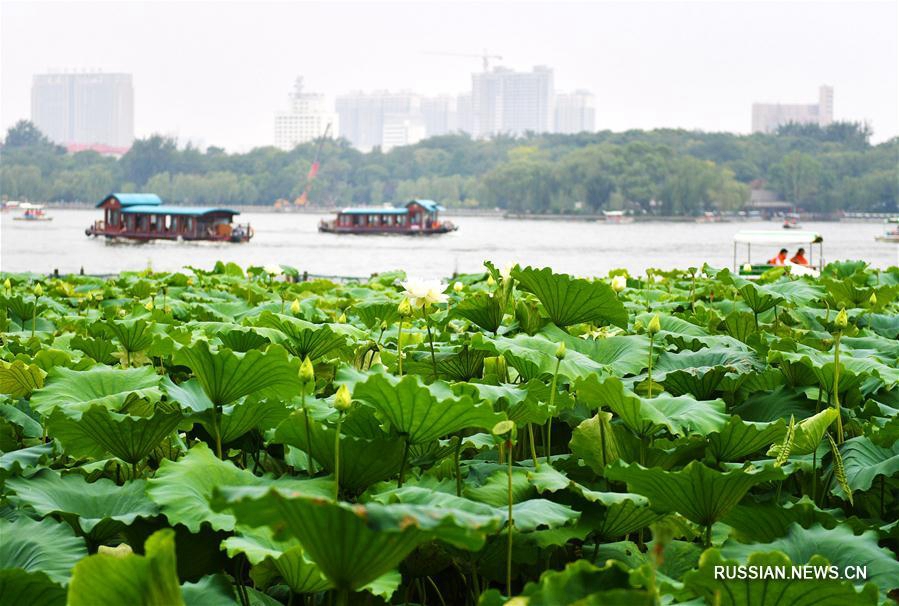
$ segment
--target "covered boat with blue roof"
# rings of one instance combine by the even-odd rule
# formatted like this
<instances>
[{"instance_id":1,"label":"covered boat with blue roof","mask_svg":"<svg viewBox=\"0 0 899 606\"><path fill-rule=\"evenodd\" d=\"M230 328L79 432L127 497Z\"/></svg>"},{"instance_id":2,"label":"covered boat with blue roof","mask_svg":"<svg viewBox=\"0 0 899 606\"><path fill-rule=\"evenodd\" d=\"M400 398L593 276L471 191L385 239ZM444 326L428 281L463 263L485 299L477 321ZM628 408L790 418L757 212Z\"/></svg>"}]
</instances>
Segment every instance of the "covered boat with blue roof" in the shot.
<instances>
[{"instance_id":1,"label":"covered boat with blue roof","mask_svg":"<svg viewBox=\"0 0 899 606\"><path fill-rule=\"evenodd\" d=\"M398 234L413 235L440 234L454 231L458 228L452 222L439 220L439 212L445 210L442 206L431 200L415 199L400 207L363 207L347 208L339 211L336 218L330 221L322 221L319 226L319 231L331 233L348 234Z\"/></svg>"},{"instance_id":2,"label":"covered boat with blue roof","mask_svg":"<svg viewBox=\"0 0 899 606\"><path fill-rule=\"evenodd\" d=\"M95 205L104 210L104 217L85 230L87 236L104 236L108 238L122 238L145 241L159 239L204 241L247 242L254 236L250 224L236 224L232 221L239 211L226 208L178 206L165 205L158 195L150 193L112 193Z\"/></svg>"}]
</instances>

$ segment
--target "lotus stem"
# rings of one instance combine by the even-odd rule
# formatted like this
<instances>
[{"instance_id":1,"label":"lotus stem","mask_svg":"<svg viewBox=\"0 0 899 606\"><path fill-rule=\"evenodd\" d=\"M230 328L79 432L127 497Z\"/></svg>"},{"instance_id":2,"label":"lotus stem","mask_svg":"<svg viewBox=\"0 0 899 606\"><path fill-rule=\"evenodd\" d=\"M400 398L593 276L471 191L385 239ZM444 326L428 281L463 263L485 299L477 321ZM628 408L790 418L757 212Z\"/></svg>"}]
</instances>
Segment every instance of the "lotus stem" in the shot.
<instances>
[{"instance_id":1,"label":"lotus stem","mask_svg":"<svg viewBox=\"0 0 899 606\"><path fill-rule=\"evenodd\" d=\"M842 444L844 440L842 419L841 408L839 400L839 386L840 364L840 342L842 331L838 331L835 335L834 346L834 371L833 398L834 406L838 414L836 421L837 423L837 444Z\"/></svg>"},{"instance_id":2,"label":"lotus stem","mask_svg":"<svg viewBox=\"0 0 899 606\"><path fill-rule=\"evenodd\" d=\"M335 481L335 488L334 492L335 502L339 502L339 483L340 461L340 438L342 421L343 421L344 412L342 410L339 414L336 428L335 441L335 463L334 467Z\"/></svg>"},{"instance_id":3,"label":"lotus stem","mask_svg":"<svg viewBox=\"0 0 899 606\"><path fill-rule=\"evenodd\" d=\"M399 377L403 377L403 354L402 339L403 321L402 316L399 321L397 341L398 375L399 373Z\"/></svg>"},{"instance_id":4,"label":"lotus stem","mask_svg":"<svg viewBox=\"0 0 899 606\"><path fill-rule=\"evenodd\" d=\"M705 535L704 544L705 548L710 548L711 546L712 523L711 522L706 525L705 531Z\"/></svg>"},{"instance_id":5,"label":"lotus stem","mask_svg":"<svg viewBox=\"0 0 899 606\"><path fill-rule=\"evenodd\" d=\"M654 333L650 333L650 344L648 360L648 398L651 399L652 397L653 380L652 379L653 359L654 345Z\"/></svg>"},{"instance_id":6,"label":"lotus stem","mask_svg":"<svg viewBox=\"0 0 899 606\"><path fill-rule=\"evenodd\" d=\"M552 429L553 411L556 392L558 374L561 362L561 358L557 357L556 364L551 383L551 388L549 404L550 412L547 429L546 452L546 464L551 466L550 456L551 458L551 435Z\"/></svg>"},{"instance_id":7,"label":"lotus stem","mask_svg":"<svg viewBox=\"0 0 899 606\"><path fill-rule=\"evenodd\" d=\"M437 380L438 376L438 372L435 354L433 338L430 318L427 312L427 306L426 304L422 306L423 317L425 317L430 347L431 358L434 376L434 380Z\"/></svg>"},{"instance_id":8,"label":"lotus stem","mask_svg":"<svg viewBox=\"0 0 899 606\"><path fill-rule=\"evenodd\" d=\"M220 425L220 421L218 405L215 405L213 411L213 423L215 436L216 452L219 459L223 459L223 455Z\"/></svg>"},{"instance_id":9,"label":"lotus stem","mask_svg":"<svg viewBox=\"0 0 899 606\"><path fill-rule=\"evenodd\" d=\"M404 446L403 455L398 481L397 488L402 488L404 481L404 477L407 464L409 449L410 446L408 437L406 436Z\"/></svg>"},{"instance_id":10,"label":"lotus stem","mask_svg":"<svg viewBox=\"0 0 899 606\"><path fill-rule=\"evenodd\" d=\"M304 384L301 389L301 405L304 415L306 439L307 441L307 449L306 453L307 459L307 471L310 476L314 476L314 467L311 453L312 447L310 421L306 404L306 385Z\"/></svg>"},{"instance_id":11,"label":"lotus stem","mask_svg":"<svg viewBox=\"0 0 899 606\"><path fill-rule=\"evenodd\" d=\"M32 339L35 335L36 320L38 303L38 297L36 294L34 298L33 314L31 332L31 337Z\"/></svg>"},{"instance_id":12,"label":"lotus stem","mask_svg":"<svg viewBox=\"0 0 899 606\"><path fill-rule=\"evenodd\" d=\"M528 431L529 442L531 457L533 461L536 471L540 471L540 466L538 458L536 453L534 436L532 424L528 423L527 427Z\"/></svg>"},{"instance_id":13,"label":"lotus stem","mask_svg":"<svg viewBox=\"0 0 899 606\"><path fill-rule=\"evenodd\" d=\"M813 452L812 479L812 491L811 495L813 503L817 503L817 450L817 445Z\"/></svg>"},{"instance_id":14,"label":"lotus stem","mask_svg":"<svg viewBox=\"0 0 899 606\"><path fill-rule=\"evenodd\" d=\"M508 456L507 480L508 484L508 532L507 551L506 574L506 590L507 596L512 596L512 558L513 536L513 504L512 453L512 442L510 437L506 442L509 451Z\"/></svg>"},{"instance_id":15,"label":"lotus stem","mask_svg":"<svg viewBox=\"0 0 899 606\"><path fill-rule=\"evenodd\" d=\"M426 576L427 581L428 581L435 591L442 606L446 606L446 603L438 586L430 576Z\"/></svg>"},{"instance_id":16,"label":"lotus stem","mask_svg":"<svg viewBox=\"0 0 899 606\"><path fill-rule=\"evenodd\" d=\"M456 495L461 497L462 493L462 483L460 461L461 448L462 440L461 436L458 436L458 441L455 447L454 454L454 465L456 484Z\"/></svg>"}]
</instances>

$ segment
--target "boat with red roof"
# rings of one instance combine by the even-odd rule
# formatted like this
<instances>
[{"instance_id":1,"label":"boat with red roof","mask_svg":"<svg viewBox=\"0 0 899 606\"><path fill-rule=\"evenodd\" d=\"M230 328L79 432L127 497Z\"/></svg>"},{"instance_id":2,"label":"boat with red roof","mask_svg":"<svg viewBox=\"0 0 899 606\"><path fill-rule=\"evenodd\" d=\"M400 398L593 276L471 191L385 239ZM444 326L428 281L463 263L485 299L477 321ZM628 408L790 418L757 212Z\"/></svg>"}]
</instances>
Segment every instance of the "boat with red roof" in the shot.
<instances>
[{"instance_id":1,"label":"boat with red roof","mask_svg":"<svg viewBox=\"0 0 899 606\"><path fill-rule=\"evenodd\" d=\"M439 219L439 212L445 210L442 206L431 200L415 199L408 202L402 207L387 206L383 207L361 207L347 208L339 211L335 219L328 221L323 220L319 225L319 231L340 234L393 234L416 235L444 234L459 229L452 222Z\"/></svg>"}]
</instances>

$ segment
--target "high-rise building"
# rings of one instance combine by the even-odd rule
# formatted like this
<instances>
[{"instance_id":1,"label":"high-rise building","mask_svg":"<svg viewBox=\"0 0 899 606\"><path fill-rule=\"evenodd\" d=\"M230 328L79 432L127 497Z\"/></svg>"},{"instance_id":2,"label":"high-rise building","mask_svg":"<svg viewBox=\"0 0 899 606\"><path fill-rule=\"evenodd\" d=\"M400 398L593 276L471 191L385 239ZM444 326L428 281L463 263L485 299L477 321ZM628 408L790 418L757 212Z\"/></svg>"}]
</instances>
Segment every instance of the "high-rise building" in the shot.
<instances>
[{"instance_id":1,"label":"high-rise building","mask_svg":"<svg viewBox=\"0 0 899 606\"><path fill-rule=\"evenodd\" d=\"M486 137L498 134L520 135L530 131L539 133L552 131L554 126L554 98L553 69L543 66L537 66L530 72L517 72L506 68L496 67L492 71L474 74L472 80L472 98L473 134L478 137Z\"/></svg>"},{"instance_id":2,"label":"high-rise building","mask_svg":"<svg viewBox=\"0 0 899 606\"><path fill-rule=\"evenodd\" d=\"M588 90L577 90L572 93L561 93L556 95L555 102L555 123L554 132L566 134L595 131L595 120L594 97Z\"/></svg>"},{"instance_id":3,"label":"high-rise building","mask_svg":"<svg viewBox=\"0 0 899 606\"><path fill-rule=\"evenodd\" d=\"M427 137L436 136L456 132L458 127L457 98L449 95L442 95L434 97L422 97L421 102L421 112Z\"/></svg>"},{"instance_id":4,"label":"high-rise building","mask_svg":"<svg viewBox=\"0 0 899 606\"><path fill-rule=\"evenodd\" d=\"M300 144L315 140L322 137L330 124L330 136L337 137L339 133L339 119L337 114L327 108L324 94L303 92L303 79L300 77L295 80L294 90L289 96L289 106L287 111L276 113L274 124L274 140L275 146L288 151Z\"/></svg>"},{"instance_id":5,"label":"high-rise building","mask_svg":"<svg viewBox=\"0 0 899 606\"><path fill-rule=\"evenodd\" d=\"M134 140L134 93L131 73L56 73L35 75L33 79L31 101L31 121L53 141L59 144L102 145L124 149L129 148Z\"/></svg>"},{"instance_id":6,"label":"high-rise building","mask_svg":"<svg viewBox=\"0 0 899 606\"><path fill-rule=\"evenodd\" d=\"M420 141L426 137L426 127L424 121L419 117L410 115L396 114L389 114L384 117L382 129L381 149L386 152L393 148L407 145L411 145Z\"/></svg>"},{"instance_id":7,"label":"high-rise building","mask_svg":"<svg viewBox=\"0 0 899 606\"><path fill-rule=\"evenodd\" d=\"M472 102L472 94L461 94L456 97L457 118L457 130L470 134L474 133Z\"/></svg>"},{"instance_id":8,"label":"high-rise building","mask_svg":"<svg viewBox=\"0 0 899 606\"><path fill-rule=\"evenodd\" d=\"M421 110L421 100L419 96L409 92L392 93L387 91L376 91L372 93L355 92L336 97L336 109L341 126L341 135L347 139L357 148L366 152L376 147L384 147L385 122L390 136L388 144L393 144L400 139L397 134L399 129L398 124L409 122L408 134L401 145L413 144L424 138L424 128Z\"/></svg>"},{"instance_id":9,"label":"high-rise building","mask_svg":"<svg viewBox=\"0 0 899 606\"><path fill-rule=\"evenodd\" d=\"M780 126L790 123L828 125L833 122L833 102L834 92L831 86L822 85L819 89L819 96L818 103L812 104L776 104L756 103L752 104L752 133L774 133Z\"/></svg>"}]
</instances>

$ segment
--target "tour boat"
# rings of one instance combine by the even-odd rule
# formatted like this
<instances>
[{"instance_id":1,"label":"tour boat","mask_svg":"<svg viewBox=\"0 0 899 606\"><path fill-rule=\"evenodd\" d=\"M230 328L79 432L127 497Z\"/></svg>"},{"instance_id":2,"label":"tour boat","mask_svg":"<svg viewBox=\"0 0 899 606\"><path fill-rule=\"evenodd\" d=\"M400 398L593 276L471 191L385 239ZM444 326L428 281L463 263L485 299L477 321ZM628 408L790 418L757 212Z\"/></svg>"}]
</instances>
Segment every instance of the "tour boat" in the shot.
<instances>
[{"instance_id":1,"label":"tour boat","mask_svg":"<svg viewBox=\"0 0 899 606\"><path fill-rule=\"evenodd\" d=\"M33 204L26 202L18 204L19 209L24 211L22 215L12 218L17 221L51 221L52 217L48 216L44 210L44 205L37 204Z\"/></svg>"},{"instance_id":2,"label":"tour boat","mask_svg":"<svg viewBox=\"0 0 899 606\"><path fill-rule=\"evenodd\" d=\"M794 276L817 276L825 265L823 249L823 237L819 232L797 230L789 232L770 230L744 230L734 234L733 257L733 270L745 279L757 279L765 272L777 266L766 263L752 262L752 247L760 248L765 256L769 257L781 248L800 247L805 248L808 254L808 265L801 265L787 262L783 266ZM738 245L745 245L745 255L742 259L738 258Z\"/></svg>"},{"instance_id":3,"label":"tour boat","mask_svg":"<svg viewBox=\"0 0 899 606\"><path fill-rule=\"evenodd\" d=\"M887 220L887 223L892 225L893 227L889 228L882 234L875 237L876 241L882 242L899 243L899 217L893 217Z\"/></svg>"},{"instance_id":4,"label":"tour boat","mask_svg":"<svg viewBox=\"0 0 899 606\"><path fill-rule=\"evenodd\" d=\"M95 205L104 209L104 217L85 230L86 235L145 241L159 239L195 241L246 242L252 238L253 230L249 224L233 224L233 218L240 212L225 208L173 206L165 206L158 195L147 193L113 193Z\"/></svg>"},{"instance_id":5,"label":"tour boat","mask_svg":"<svg viewBox=\"0 0 899 606\"><path fill-rule=\"evenodd\" d=\"M611 224L628 224L634 222L634 218L625 214L625 211L621 210L602 210L606 223Z\"/></svg>"},{"instance_id":6,"label":"tour boat","mask_svg":"<svg viewBox=\"0 0 899 606\"><path fill-rule=\"evenodd\" d=\"M347 208L339 211L335 219L330 221L321 220L318 231L341 234L396 234L417 235L440 234L454 231L458 228L452 222L439 220L438 213L445 209L435 202L430 200L415 199L410 201L403 207L365 207Z\"/></svg>"},{"instance_id":7,"label":"tour boat","mask_svg":"<svg viewBox=\"0 0 899 606\"><path fill-rule=\"evenodd\" d=\"M782 224L783 229L801 229L801 226L799 222L799 218L798 214L789 214L785 217L783 225Z\"/></svg>"}]
</instances>

